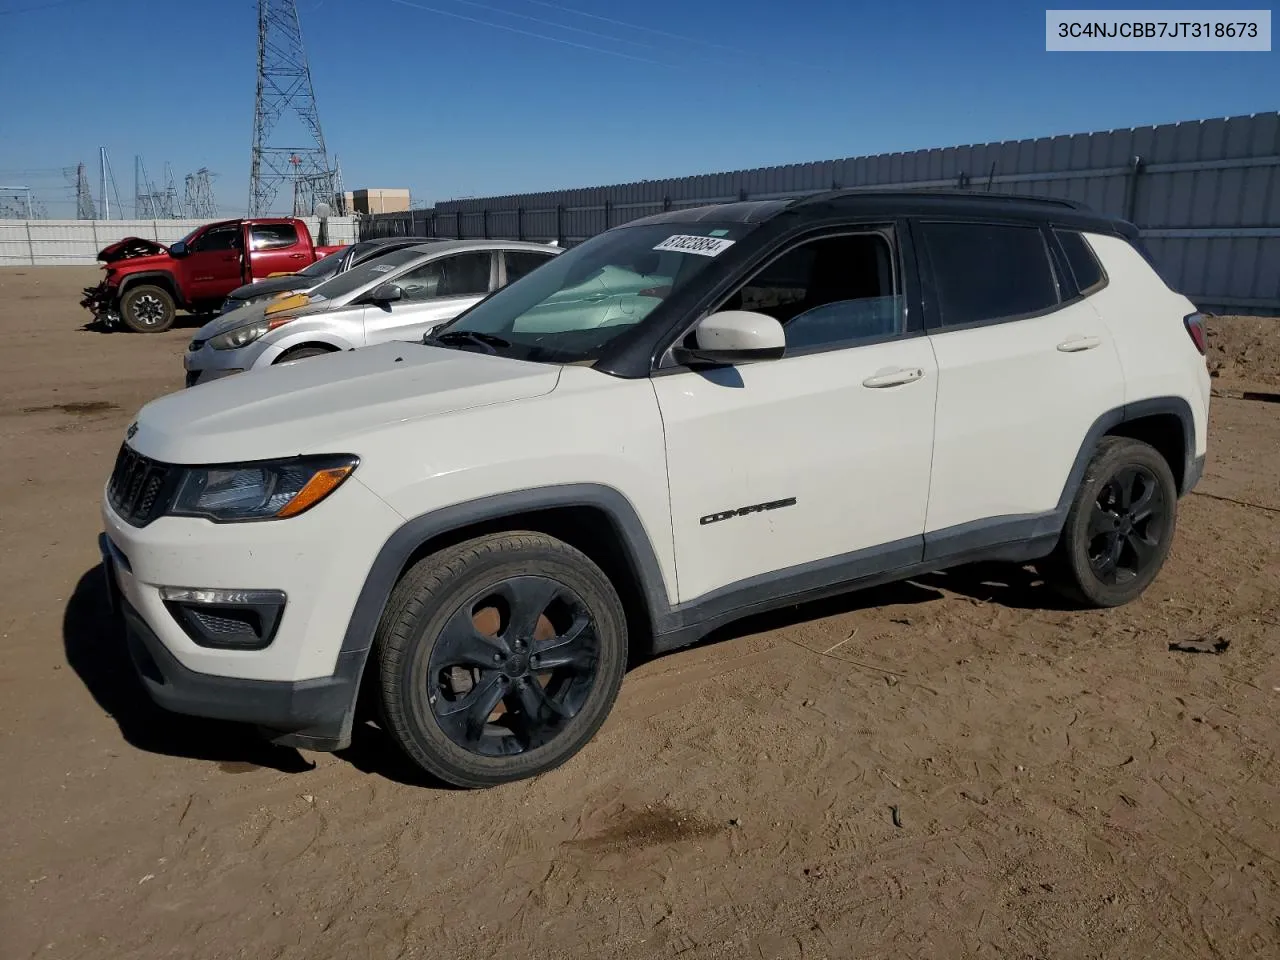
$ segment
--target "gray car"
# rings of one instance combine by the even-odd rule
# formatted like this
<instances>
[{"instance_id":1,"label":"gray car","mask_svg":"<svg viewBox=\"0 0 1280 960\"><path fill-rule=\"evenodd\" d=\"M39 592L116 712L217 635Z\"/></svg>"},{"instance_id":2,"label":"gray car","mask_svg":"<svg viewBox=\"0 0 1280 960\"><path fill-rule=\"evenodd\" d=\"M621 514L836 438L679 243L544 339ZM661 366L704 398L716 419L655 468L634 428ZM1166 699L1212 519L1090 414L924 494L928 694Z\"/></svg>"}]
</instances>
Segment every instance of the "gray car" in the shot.
<instances>
[{"instance_id":1,"label":"gray car","mask_svg":"<svg viewBox=\"0 0 1280 960\"><path fill-rule=\"evenodd\" d=\"M187 387L248 370L393 340L418 341L430 330L450 320L491 293L537 268L563 251L559 247L534 242L491 240L445 240L423 243L391 252L331 278L308 292L248 304L212 320L197 331L184 356Z\"/></svg>"},{"instance_id":2,"label":"gray car","mask_svg":"<svg viewBox=\"0 0 1280 960\"><path fill-rule=\"evenodd\" d=\"M398 237L365 239L342 248L295 273L265 278L236 288L225 299L220 312L224 314L250 303L270 299L284 294L309 291L335 276L374 259L402 248L433 242L432 238Z\"/></svg>"}]
</instances>

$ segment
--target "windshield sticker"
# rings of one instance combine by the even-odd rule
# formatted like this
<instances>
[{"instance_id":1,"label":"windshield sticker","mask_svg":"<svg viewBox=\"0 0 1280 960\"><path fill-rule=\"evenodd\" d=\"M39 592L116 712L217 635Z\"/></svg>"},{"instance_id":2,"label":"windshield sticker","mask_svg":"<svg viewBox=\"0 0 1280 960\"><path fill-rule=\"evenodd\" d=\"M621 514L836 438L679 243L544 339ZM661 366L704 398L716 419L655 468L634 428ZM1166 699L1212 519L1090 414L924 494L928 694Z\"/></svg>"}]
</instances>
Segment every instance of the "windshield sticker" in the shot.
<instances>
[{"instance_id":1,"label":"windshield sticker","mask_svg":"<svg viewBox=\"0 0 1280 960\"><path fill-rule=\"evenodd\" d=\"M716 237L722 237L727 235L729 231L726 229L718 229L710 231L709 236Z\"/></svg>"},{"instance_id":2,"label":"windshield sticker","mask_svg":"<svg viewBox=\"0 0 1280 960\"><path fill-rule=\"evenodd\" d=\"M388 272L394 269L393 265L386 264L382 264L371 267L371 271L374 272L383 273Z\"/></svg>"},{"instance_id":3,"label":"windshield sticker","mask_svg":"<svg viewBox=\"0 0 1280 960\"><path fill-rule=\"evenodd\" d=\"M702 256L713 257L717 256L733 245L735 241L721 238L703 236L683 235L676 235L668 238L654 247L654 251L671 251L694 254Z\"/></svg>"}]
</instances>

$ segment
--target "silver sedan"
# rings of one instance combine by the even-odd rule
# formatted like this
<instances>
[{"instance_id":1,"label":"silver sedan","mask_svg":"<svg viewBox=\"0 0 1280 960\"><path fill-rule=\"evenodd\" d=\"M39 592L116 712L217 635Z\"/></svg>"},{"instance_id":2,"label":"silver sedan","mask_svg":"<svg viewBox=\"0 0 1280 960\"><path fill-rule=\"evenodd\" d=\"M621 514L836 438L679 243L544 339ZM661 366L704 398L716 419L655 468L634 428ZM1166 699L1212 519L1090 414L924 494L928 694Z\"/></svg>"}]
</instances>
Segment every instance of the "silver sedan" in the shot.
<instances>
[{"instance_id":1,"label":"silver sedan","mask_svg":"<svg viewBox=\"0 0 1280 960\"><path fill-rule=\"evenodd\" d=\"M558 247L534 242L491 240L432 241L390 253L336 276L308 292L245 305L211 321L196 332L184 356L187 386L270 365L393 340L418 341L430 330L450 320L496 290L526 274L563 251Z\"/></svg>"}]
</instances>

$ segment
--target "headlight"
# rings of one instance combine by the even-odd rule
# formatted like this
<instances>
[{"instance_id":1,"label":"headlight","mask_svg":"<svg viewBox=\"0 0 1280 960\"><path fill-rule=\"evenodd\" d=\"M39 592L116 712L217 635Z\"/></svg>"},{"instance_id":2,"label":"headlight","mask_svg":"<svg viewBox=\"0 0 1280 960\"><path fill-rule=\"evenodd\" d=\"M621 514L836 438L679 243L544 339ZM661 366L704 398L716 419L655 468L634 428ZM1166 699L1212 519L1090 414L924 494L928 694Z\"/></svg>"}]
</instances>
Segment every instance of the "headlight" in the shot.
<instances>
[{"instance_id":1,"label":"headlight","mask_svg":"<svg viewBox=\"0 0 1280 960\"><path fill-rule=\"evenodd\" d=\"M269 320L263 319L253 323L231 329L210 339L209 343L215 350L231 350L243 347L255 341L270 331L296 318L290 316L284 317L274 317Z\"/></svg>"},{"instance_id":2,"label":"headlight","mask_svg":"<svg viewBox=\"0 0 1280 960\"><path fill-rule=\"evenodd\" d=\"M185 468L170 510L169 515L199 517L219 522L235 522L293 517L318 504L341 485L359 463L354 455L332 455L214 466Z\"/></svg>"}]
</instances>

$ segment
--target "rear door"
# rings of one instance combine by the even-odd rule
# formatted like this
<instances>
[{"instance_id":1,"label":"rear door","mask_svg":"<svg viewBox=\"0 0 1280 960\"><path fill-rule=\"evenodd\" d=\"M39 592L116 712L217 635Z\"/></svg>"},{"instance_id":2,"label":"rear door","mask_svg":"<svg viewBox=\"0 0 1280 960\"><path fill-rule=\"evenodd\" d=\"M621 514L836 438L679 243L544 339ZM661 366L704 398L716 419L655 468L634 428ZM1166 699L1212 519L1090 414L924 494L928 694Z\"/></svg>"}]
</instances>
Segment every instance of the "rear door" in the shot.
<instances>
[{"instance_id":1,"label":"rear door","mask_svg":"<svg viewBox=\"0 0 1280 960\"><path fill-rule=\"evenodd\" d=\"M188 303L221 302L227 294L242 284L243 225L238 222L216 226L204 232L190 244L188 254L180 260L183 282L183 294Z\"/></svg>"},{"instance_id":2,"label":"rear door","mask_svg":"<svg viewBox=\"0 0 1280 960\"><path fill-rule=\"evenodd\" d=\"M365 343L372 344L393 340L404 341L419 341L427 331L451 319L483 298L497 285L499 255L496 251L481 250L463 252L437 258L398 275L390 274L387 280L401 286L403 299L386 305L372 305L365 310Z\"/></svg>"},{"instance_id":3,"label":"rear door","mask_svg":"<svg viewBox=\"0 0 1280 960\"><path fill-rule=\"evenodd\" d=\"M1124 380L1113 339L1099 316L1055 255L1052 233L1035 223L924 220L912 223L922 257L929 336L938 364L937 418L926 532L927 559L1033 535L1057 508L1079 450L1096 418L1124 403Z\"/></svg>"},{"instance_id":4,"label":"rear door","mask_svg":"<svg viewBox=\"0 0 1280 960\"><path fill-rule=\"evenodd\" d=\"M255 280L282 273L294 273L308 266L313 261L313 255L308 243L303 241L295 224L288 221L254 224L249 228L252 272Z\"/></svg>"}]
</instances>

